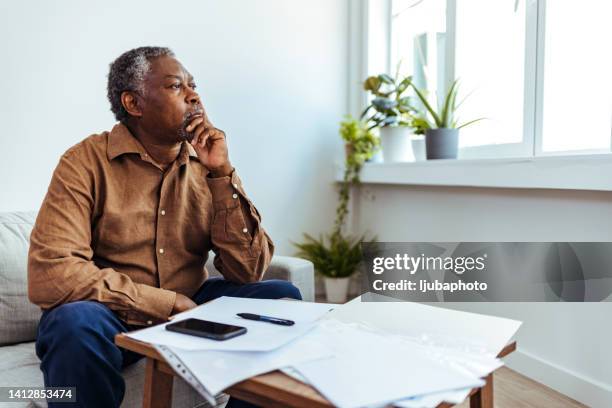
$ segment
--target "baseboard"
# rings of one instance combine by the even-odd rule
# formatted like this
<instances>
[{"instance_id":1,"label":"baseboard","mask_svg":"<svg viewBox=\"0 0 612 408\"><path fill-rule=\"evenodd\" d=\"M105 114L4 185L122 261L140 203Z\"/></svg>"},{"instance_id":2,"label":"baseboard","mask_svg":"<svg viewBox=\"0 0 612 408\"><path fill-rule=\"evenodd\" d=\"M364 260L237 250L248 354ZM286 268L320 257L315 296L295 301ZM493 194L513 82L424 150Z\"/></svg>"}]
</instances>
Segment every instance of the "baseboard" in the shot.
<instances>
[{"instance_id":1,"label":"baseboard","mask_svg":"<svg viewBox=\"0 0 612 408\"><path fill-rule=\"evenodd\" d=\"M590 407L597 408L605 408L612 407L612 386L600 382L589 378L557 365L546 361L527 352L522 350L518 350L503 360L508 367L563 394L573 399Z\"/></svg>"}]
</instances>

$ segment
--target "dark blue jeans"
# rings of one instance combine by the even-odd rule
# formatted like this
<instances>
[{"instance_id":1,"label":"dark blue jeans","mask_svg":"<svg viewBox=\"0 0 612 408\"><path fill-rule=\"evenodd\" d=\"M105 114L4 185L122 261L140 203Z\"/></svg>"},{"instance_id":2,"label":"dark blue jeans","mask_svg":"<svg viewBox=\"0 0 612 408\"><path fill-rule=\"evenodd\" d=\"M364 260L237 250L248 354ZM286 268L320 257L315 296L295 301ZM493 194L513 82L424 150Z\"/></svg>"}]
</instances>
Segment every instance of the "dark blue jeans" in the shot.
<instances>
[{"instance_id":1,"label":"dark blue jeans","mask_svg":"<svg viewBox=\"0 0 612 408\"><path fill-rule=\"evenodd\" d=\"M41 361L41 369L43 373L45 386L50 387L76 387L77 407L119 407L125 392L125 383L121 374L123 368L139 360L142 356L114 345L115 334L135 329L125 324L106 305L93 301L77 301L58 306L44 312L39 323L36 344L36 352ZM271 299L285 298L302 299L299 290L288 281L272 280L240 285L216 277L207 280L192 298L197 305L222 296ZM231 398L227 407L249 407L254 405ZM66 403L49 403L49 407L68 407Z\"/></svg>"}]
</instances>

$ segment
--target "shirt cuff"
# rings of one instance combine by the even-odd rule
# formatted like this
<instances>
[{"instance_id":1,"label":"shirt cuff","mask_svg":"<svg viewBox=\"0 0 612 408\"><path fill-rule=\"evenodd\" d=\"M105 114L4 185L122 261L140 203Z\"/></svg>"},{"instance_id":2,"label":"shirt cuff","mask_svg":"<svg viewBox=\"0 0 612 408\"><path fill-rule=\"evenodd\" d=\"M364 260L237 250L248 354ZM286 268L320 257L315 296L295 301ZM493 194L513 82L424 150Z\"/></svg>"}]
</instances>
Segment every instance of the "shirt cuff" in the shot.
<instances>
[{"instance_id":1,"label":"shirt cuff","mask_svg":"<svg viewBox=\"0 0 612 408\"><path fill-rule=\"evenodd\" d=\"M212 195L213 205L215 210L231 209L240 206L240 201L239 197L244 195L241 189L241 182L235 170L229 176L214 178L207 177L206 179Z\"/></svg>"},{"instance_id":2,"label":"shirt cuff","mask_svg":"<svg viewBox=\"0 0 612 408\"><path fill-rule=\"evenodd\" d=\"M167 318L171 315L176 299L176 292L143 284L135 284L138 288L139 296L137 300L135 309L140 312L159 320L167 321Z\"/></svg>"}]
</instances>

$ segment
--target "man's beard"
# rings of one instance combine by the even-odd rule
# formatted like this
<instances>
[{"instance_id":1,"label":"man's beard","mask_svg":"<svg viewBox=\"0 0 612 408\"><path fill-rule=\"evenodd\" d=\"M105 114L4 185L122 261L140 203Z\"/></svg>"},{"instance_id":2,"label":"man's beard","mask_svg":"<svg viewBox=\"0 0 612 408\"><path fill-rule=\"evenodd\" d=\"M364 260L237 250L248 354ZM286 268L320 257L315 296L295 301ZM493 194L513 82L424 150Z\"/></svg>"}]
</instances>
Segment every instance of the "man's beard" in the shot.
<instances>
[{"instance_id":1,"label":"man's beard","mask_svg":"<svg viewBox=\"0 0 612 408\"><path fill-rule=\"evenodd\" d=\"M191 142L192 141L194 136L193 132L189 132L186 130L187 126L191 123L192 120L189 114L186 114L184 119L182 123L177 132L180 140L185 140L189 142Z\"/></svg>"},{"instance_id":2,"label":"man's beard","mask_svg":"<svg viewBox=\"0 0 612 408\"><path fill-rule=\"evenodd\" d=\"M204 114L202 109L197 109L194 111L185 112L184 116L183 121L177 132L180 140L185 140L189 142L193 140L194 136L195 128L190 132L186 131L187 126L193 121L195 116Z\"/></svg>"}]
</instances>

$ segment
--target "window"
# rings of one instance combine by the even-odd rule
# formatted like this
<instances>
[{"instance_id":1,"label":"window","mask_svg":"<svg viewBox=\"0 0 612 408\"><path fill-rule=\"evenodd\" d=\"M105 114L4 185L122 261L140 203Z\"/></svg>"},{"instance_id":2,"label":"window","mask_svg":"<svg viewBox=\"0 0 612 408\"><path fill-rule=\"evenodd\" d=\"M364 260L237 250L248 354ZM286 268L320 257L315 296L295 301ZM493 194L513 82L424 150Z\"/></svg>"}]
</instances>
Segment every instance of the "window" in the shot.
<instances>
[{"instance_id":1,"label":"window","mask_svg":"<svg viewBox=\"0 0 612 408\"><path fill-rule=\"evenodd\" d=\"M458 112L463 121L483 117L488 119L462 129L460 142L461 158L514 157L557 154L610 152L612 140L612 53L608 51L612 28L608 21L612 8L609 2L590 0L584 2L529 0L391 0L389 67L396 67L401 61L400 74L413 75L415 83L440 99L454 78L460 78L460 100L466 98Z\"/></svg>"},{"instance_id":2,"label":"window","mask_svg":"<svg viewBox=\"0 0 612 408\"><path fill-rule=\"evenodd\" d=\"M609 48L612 37L612 27L610 20L612 9L609 1L598 1L594 0L578 2L556 0L547 2L545 8L545 40L543 78L543 116L541 149L543 153L550 152L610 149L611 135L612 91L612 53Z\"/></svg>"}]
</instances>

